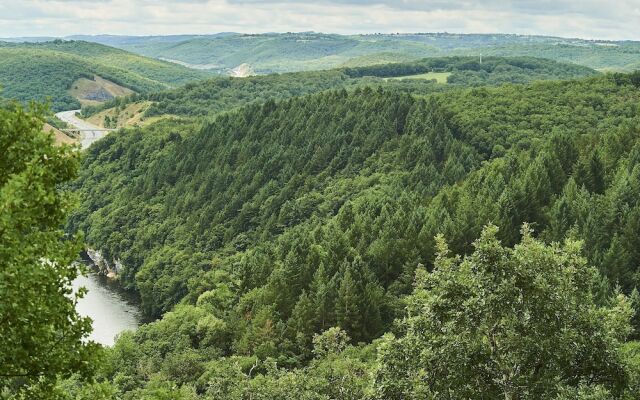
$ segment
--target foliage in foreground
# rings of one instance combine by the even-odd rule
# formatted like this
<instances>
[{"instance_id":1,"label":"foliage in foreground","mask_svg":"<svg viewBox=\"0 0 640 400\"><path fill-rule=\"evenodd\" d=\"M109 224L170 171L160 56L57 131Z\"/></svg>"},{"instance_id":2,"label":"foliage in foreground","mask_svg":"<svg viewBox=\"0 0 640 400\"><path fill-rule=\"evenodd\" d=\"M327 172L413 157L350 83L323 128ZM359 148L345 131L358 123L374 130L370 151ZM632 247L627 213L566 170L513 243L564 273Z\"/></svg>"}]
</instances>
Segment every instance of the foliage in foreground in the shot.
<instances>
[{"instance_id":1,"label":"foliage in foreground","mask_svg":"<svg viewBox=\"0 0 640 400\"><path fill-rule=\"evenodd\" d=\"M61 228L73 204L69 192L59 187L75 177L79 163L77 150L67 146L55 146L51 135L42 132L44 109L35 105L28 111L16 104L0 107L0 336L0 391L4 394L18 393L28 398L38 398L45 395L59 376L64 377L74 373L89 377L94 368L95 344L83 342L91 328L90 321L79 316L75 309L75 302L83 293L72 293L71 283L79 272L75 263L80 246L78 238L66 235Z\"/></svg>"},{"instance_id":2,"label":"foliage in foreground","mask_svg":"<svg viewBox=\"0 0 640 400\"><path fill-rule=\"evenodd\" d=\"M549 246L533 238L529 227L524 225L522 242L512 249L503 247L497 238L497 227L487 226L474 244L474 252L463 259L451 256L442 236L437 241L438 250L433 272L418 269L414 293L408 298L407 316L398 324L399 338L387 337L382 343L380 352L381 368L377 371L376 386L380 399L437 398L503 398L507 399L552 398L562 389L578 387L582 384L605 389L613 397L622 396L629 382L620 350L631 331L630 319L633 312L628 299L621 295L609 300L606 307L597 306L594 294L599 282L597 270L589 266L582 256L580 243L568 241L562 246L556 243Z\"/></svg>"},{"instance_id":3,"label":"foliage in foreground","mask_svg":"<svg viewBox=\"0 0 640 400\"><path fill-rule=\"evenodd\" d=\"M639 355L636 344L626 345L625 341L631 330L630 319L633 312L628 298L620 294L608 297L603 305L597 305L598 272L581 256L581 244L573 241L548 245L534 238L526 225L522 241L513 248L504 247L496 238L497 228L488 225L474 245L475 251L466 257L451 256L442 238L438 240L438 254L433 272L418 268L412 294L407 297L405 315L396 322L395 335L389 334L370 345L348 346L349 338L342 328L333 327L313 337L313 360L304 368L284 369L273 359L260 360L256 357L216 357L211 342L196 350L182 350L160 363L158 357L164 346L141 347L150 337L169 339L173 346L184 346L202 335L203 316L187 320L183 317L195 311L181 310L167 314L159 325L144 327L136 334L125 333L110 352L110 358L103 376L126 399L217 399L221 400L260 399L504 399L586 399L597 398L635 399L637 395Z\"/></svg>"}]
</instances>

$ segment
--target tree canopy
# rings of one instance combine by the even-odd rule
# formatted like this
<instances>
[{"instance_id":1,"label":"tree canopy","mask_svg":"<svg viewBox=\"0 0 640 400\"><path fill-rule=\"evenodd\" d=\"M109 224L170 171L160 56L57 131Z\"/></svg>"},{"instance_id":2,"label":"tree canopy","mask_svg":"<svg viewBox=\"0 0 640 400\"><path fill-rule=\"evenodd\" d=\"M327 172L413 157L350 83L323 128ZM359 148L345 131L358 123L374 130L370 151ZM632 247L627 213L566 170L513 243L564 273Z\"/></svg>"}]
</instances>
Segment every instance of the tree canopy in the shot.
<instances>
[{"instance_id":1,"label":"tree canopy","mask_svg":"<svg viewBox=\"0 0 640 400\"><path fill-rule=\"evenodd\" d=\"M0 347L0 391L11 393L22 393L28 398L37 398L44 395L57 378L77 373L88 376L94 367L95 344L85 341L91 327L89 319L80 317L75 309L75 303L82 293L73 293L71 283L78 273L78 266L74 263L81 247L77 237L66 235L62 229L66 217L73 206L72 197L62 186L75 177L79 163L79 155L72 147L55 145L52 136L42 132L44 108L34 105L28 111L15 104L0 107L0 234L0 336L2 343Z\"/></svg>"},{"instance_id":2,"label":"tree canopy","mask_svg":"<svg viewBox=\"0 0 640 400\"><path fill-rule=\"evenodd\" d=\"M379 356L380 367L376 374L375 386L378 399L441 398L494 399L552 399L566 387L576 388L583 384L590 389L600 388L617 397L623 393L628 380L619 350L631 331L630 318L633 313L629 300L620 294L605 306L596 305L595 289L598 285L598 273L581 255L581 244L570 240L561 245L557 243L548 246L533 237L529 227L525 224L521 242L512 248L504 247L497 238L497 226L487 226L474 244L474 252L463 258L451 255L443 237L438 237L436 258L433 271L418 270L414 290L407 300L407 316L397 323L398 337L388 336L381 345Z\"/></svg>"},{"instance_id":3,"label":"tree canopy","mask_svg":"<svg viewBox=\"0 0 640 400\"><path fill-rule=\"evenodd\" d=\"M113 133L89 149L75 188L83 200L67 228L86 232L88 244L121 261L120 283L140 294L144 313L159 320L122 337L113 349L110 369L104 375L126 399L160 391L168 396L234 398L259 394L265 398L341 398L435 396L452 389L451 398L470 396L471 386L449 387L477 376L478 368L490 377L485 385L472 386L491 397L512 387L511 398L601 396L633 398L635 350L624 338L628 316L626 300L612 303L612 293L631 294L638 285L639 132L640 93L632 75L601 75L581 80L453 89L444 93L391 85L353 87L254 103L219 113L202 123L186 117ZM418 289L444 276L440 293L461 289L477 295L457 298L440 318L452 326L470 324L458 335L419 337L414 347L437 353L431 368L405 361L404 370L392 366L408 355L385 353L391 339L411 350L411 323L433 323L430 309L421 303L431 291ZM484 252L472 245L478 237L502 256L497 262L473 260ZM443 233L452 252L461 256L460 263L438 256L435 237ZM455 272L476 264L484 269L467 274L438 275L442 263L455 263ZM492 359L487 326L498 323L501 349ZM456 338L472 343L448 354L443 343L457 345ZM520 232L525 221L537 230L537 240ZM562 305L556 326L544 318ZM426 389L421 373L432 373L435 380ZM620 315L619 335L607 331ZM452 371L437 366L452 356ZM387 354L389 371L377 368ZM566 266L562 281L557 273L557 265ZM550 297L547 310L536 298ZM515 372L505 369L512 362L522 366ZM489 222L501 227L481 233ZM495 290L493 302L480 294ZM387 332L396 332L396 339L381 338ZM414 289L416 269L422 277ZM634 318L632 337L639 331ZM630 305L638 309L638 294ZM505 273L492 278L495 268ZM585 244L579 253L575 240ZM555 343L569 348L555 351Z\"/></svg>"}]
</instances>

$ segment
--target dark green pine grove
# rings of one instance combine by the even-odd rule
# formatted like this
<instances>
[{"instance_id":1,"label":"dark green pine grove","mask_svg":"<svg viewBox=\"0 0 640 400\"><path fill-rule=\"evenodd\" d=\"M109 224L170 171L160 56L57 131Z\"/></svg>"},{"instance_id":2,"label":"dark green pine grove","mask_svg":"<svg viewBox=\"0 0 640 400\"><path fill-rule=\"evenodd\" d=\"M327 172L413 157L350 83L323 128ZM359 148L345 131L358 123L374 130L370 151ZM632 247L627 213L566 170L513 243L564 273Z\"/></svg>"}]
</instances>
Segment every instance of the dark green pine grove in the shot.
<instances>
[{"instance_id":1,"label":"dark green pine grove","mask_svg":"<svg viewBox=\"0 0 640 400\"><path fill-rule=\"evenodd\" d=\"M91 243L103 243L107 256L118 256L127 267L121 278L128 286L139 288L146 312L157 317L188 294L194 300L208 288L190 287L189 280L199 287L212 268L227 270L240 279L239 287L253 302L266 295L265 304L275 305L277 313L289 318L303 289L307 291L321 262L335 295L362 297L366 286L374 308L386 303L383 289L404 273L411 276L413 267L423 258L413 248L405 255L403 237L420 234L407 222L418 216L410 208L418 198L434 195L443 184L455 182L480 163L480 154L454 138L435 102L417 101L408 95L363 89L352 94L340 91L278 103L269 102L224 115L198 132L181 136L173 132L162 132L158 138L144 137L154 145L144 149L126 144L149 133L134 133L111 137L90 151L86 163L96 162L96 169L89 167L88 180L101 169L118 168L123 174L111 174L124 182L98 181L95 186L87 181L81 185L91 191L81 195L106 204L97 212L83 216L84 207L73 218ZM368 340L379 334L362 326L358 338ZM328 327L343 318L331 305ZM390 321L391 315L382 307L380 320ZM345 273L358 285L341 284ZM218 265L212 265L211 254L219 254ZM405 272L405 258L413 265ZM120 153L115 163L106 161ZM108 187L117 198L109 198Z\"/></svg>"},{"instance_id":2,"label":"dark green pine grove","mask_svg":"<svg viewBox=\"0 0 640 400\"><path fill-rule=\"evenodd\" d=\"M111 134L88 150L75 188L83 202L70 218L69 229L85 231L87 244L122 262L121 283L140 294L144 313L159 320L123 335L112 350L102 375L123 398L304 399L543 398L635 398L640 380L639 347L627 338L639 337L637 321L640 243L640 90L637 75L605 75L581 80L453 90L419 97L393 87L342 89L296 98L254 104L221 114L202 126L185 120L168 120L144 129L131 129Z\"/></svg>"}]
</instances>

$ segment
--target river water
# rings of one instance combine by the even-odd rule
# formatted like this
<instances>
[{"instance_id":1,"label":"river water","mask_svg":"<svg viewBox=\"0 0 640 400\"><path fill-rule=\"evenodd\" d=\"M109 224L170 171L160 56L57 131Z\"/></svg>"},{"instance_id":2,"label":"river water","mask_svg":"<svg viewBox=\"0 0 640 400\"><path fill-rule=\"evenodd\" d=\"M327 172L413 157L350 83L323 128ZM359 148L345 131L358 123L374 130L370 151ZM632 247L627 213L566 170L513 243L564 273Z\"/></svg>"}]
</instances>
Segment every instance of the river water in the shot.
<instances>
[{"instance_id":1,"label":"river water","mask_svg":"<svg viewBox=\"0 0 640 400\"><path fill-rule=\"evenodd\" d=\"M81 287L86 287L88 291L83 298L79 300L76 309L80 315L90 317L93 321L93 331L88 338L106 346L113 345L115 336L125 330L135 330L141 322L141 315L135 297L122 290L118 283L108 280L105 276L99 275L91 269L87 276L79 276L73 283L74 291Z\"/></svg>"},{"instance_id":2,"label":"river water","mask_svg":"<svg viewBox=\"0 0 640 400\"><path fill-rule=\"evenodd\" d=\"M84 286L88 291L83 298L79 300L76 309L80 315L90 317L93 321L93 331L88 338L105 346L112 346L116 335L126 330L135 330L141 322L141 315L135 298L122 289L117 282L110 281L104 276L98 274L91 269L92 265L90 265L88 276L79 276L73 283L74 291ZM71 110L57 113L56 117L76 128L82 130L81 141L81 149L86 149L94 142L104 136L108 132L75 116L81 110Z\"/></svg>"},{"instance_id":3,"label":"river water","mask_svg":"<svg viewBox=\"0 0 640 400\"><path fill-rule=\"evenodd\" d=\"M112 346L116 335L126 330L135 330L141 322L141 316L136 299L121 288L117 282L110 281L104 276L98 274L91 269L92 265L90 265L88 276L79 276L73 283L74 291L84 286L88 291L83 298L79 300L76 309L80 315L90 317L93 321L93 331L88 338L105 346ZM57 113L56 117L76 128L82 130L81 141L81 149L86 149L94 142L104 136L107 132L101 128L80 119L75 114L81 110L72 110Z\"/></svg>"}]
</instances>

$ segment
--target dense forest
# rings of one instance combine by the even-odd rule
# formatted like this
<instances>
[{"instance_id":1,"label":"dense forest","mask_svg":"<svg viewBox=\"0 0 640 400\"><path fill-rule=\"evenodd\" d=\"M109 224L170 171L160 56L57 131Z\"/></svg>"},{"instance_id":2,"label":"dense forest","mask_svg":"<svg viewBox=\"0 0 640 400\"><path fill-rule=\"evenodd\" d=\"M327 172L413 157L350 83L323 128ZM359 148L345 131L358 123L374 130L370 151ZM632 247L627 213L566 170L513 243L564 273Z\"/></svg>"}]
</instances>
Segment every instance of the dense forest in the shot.
<instances>
[{"instance_id":1,"label":"dense forest","mask_svg":"<svg viewBox=\"0 0 640 400\"><path fill-rule=\"evenodd\" d=\"M166 120L148 127L119 131L94 144L85 156L78 181L72 184L82 202L70 218L68 230L85 232L88 246L101 249L108 259L121 261L120 283L139 293L145 314L159 320L123 335L109 352L98 382L88 388L71 379L59 384L66 393L90 392L125 398L295 399L542 398L573 399L637 398L640 381L640 345L626 340L639 337L639 287L640 211L640 74L599 76L577 80L469 88L453 87L445 92L412 92L408 87L358 85L299 97L255 102L218 114L201 126L188 120Z\"/></svg>"},{"instance_id":2,"label":"dense forest","mask_svg":"<svg viewBox=\"0 0 640 400\"><path fill-rule=\"evenodd\" d=\"M0 400L248 400L588 399L640 400L640 73L602 73L590 68L633 69L640 53L635 42L603 42L516 35L335 35L318 33L246 35L229 33L211 36L95 37L144 54L214 64L218 73L248 61L257 73L299 71L241 78L225 77L86 41L0 42L0 392ZM91 321L77 310L85 289L74 290L72 284L85 269L77 260L83 248L98 250L111 265L114 282L137 298L147 324L120 334L112 348L90 341ZM136 92L81 111L111 126L120 126L122 115L147 124L115 130L86 149L55 144L53 135L42 130L44 122L63 127L40 102L49 97L54 111L79 107L71 89L77 79L98 76Z\"/></svg>"},{"instance_id":3,"label":"dense forest","mask_svg":"<svg viewBox=\"0 0 640 400\"><path fill-rule=\"evenodd\" d=\"M249 77L245 78L214 78L204 81L193 82L172 90L168 90L144 95L135 95L118 98L100 105L83 107L82 114L86 116L90 116L107 109L114 108L124 108L128 105L140 101L152 101L151 106L145 110L144 116L149 117L163 115L188 116L201 116L210 115L251 103L261 103L269 99L283 99L321 91L338 87L349 84L349 77L338 71L329 71L325 72L310 72Z\"/></svg>"},{"instance_id":4,"label":"dense forest","mask_svg":"<svg viewBox=\"0 0 640 400\"><path fill-rule=\"evenodd\" d=\"M174 64L147 58L109 47L93 43L70 41L56 41L34 44L0 42L0 86L4 97L27 102L33 100L42 102L49 98L52 102L52 110L57 111L80 108L80 103L69 92L74 82L80 78L93 79L95 74L139 93L148 93L158 91L206 77L206 73L196 71Z\"/></svg>"},{"instance_id":5,"label":"dense forest","mask_svg":"<svg viewBox=\"0 0 640 400\"><path fill-rule=\"evenodd\" d=\"M416 62L380 65L326 71L279 74L241 78L215 78L202 82L195 82L176 89L145 95L135 95L115 99L102 105L83 107L83 115L89 116L106 109L117 107L123 108L136 101L151 101L152 105L144 111L145 117L164 115L189 116L213 115L219 112L252 103L261 103L269 99L284 99L334 88L345 88L361 86L392 86L405 92L426 94L450 89L427 79L401 80L384 80L390 77L400 77L434 71L444 71L452 73L448 78L450 86L467 86L498 85L506 83L524 83L539 80L551 80L566 79L595 75L595 71L588 68L569 64L557 63L553 61L523 57L517 58L493 58L482 60L475 57L429 58Z\"/></svg>"},{"instance_id":6,"label":"dense forest","mask_svg":"<svg viewBox=\"0 0 640 400\"><path fill-rule=\"evenodd\" d=\"M538 80L567 79L592 75L597 73L592 69L574 64L560 63L545 59L526 57L514 57L510 58L498 57L446 57L444 58L429 58L417 61L404 63L381 64L355 68L346 68L345 73L351 77L375 76L380 77L399 77L430 72L452 72L446 82L465 86L496 85L507 83L525 83Z\"/></svg>"}]
</instances>

